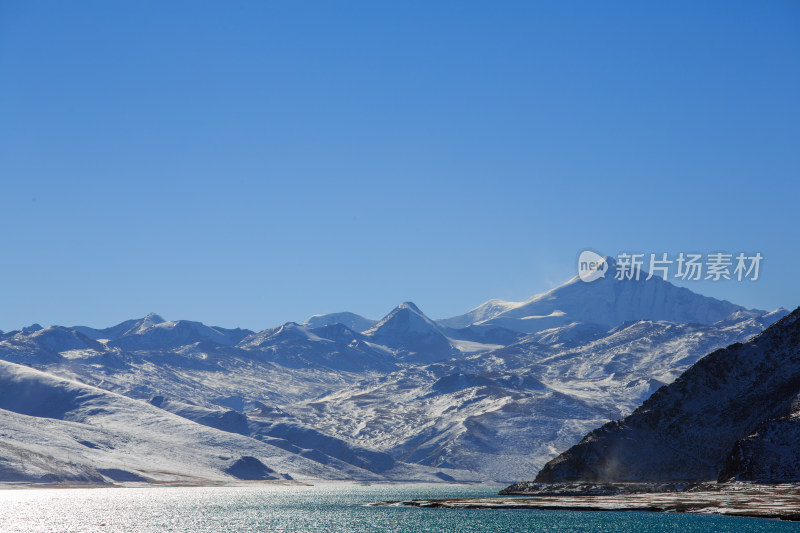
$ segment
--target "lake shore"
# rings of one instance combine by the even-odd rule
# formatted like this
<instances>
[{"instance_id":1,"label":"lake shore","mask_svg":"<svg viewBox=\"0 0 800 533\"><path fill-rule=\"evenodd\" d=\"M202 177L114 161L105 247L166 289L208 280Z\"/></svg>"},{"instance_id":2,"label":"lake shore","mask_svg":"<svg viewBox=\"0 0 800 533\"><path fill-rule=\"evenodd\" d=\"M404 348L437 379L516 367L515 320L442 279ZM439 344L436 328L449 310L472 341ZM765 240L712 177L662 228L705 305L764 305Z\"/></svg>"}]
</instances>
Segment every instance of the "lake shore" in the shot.
<instances>
[{"instance_id":1,"label":"lake shore","mask_svg":"<svg viewBox=\"0 0 800 533\"><path fill-rule=\"evenodd\" d=\"M411 486L415 485L448 486L492 486L503 487L503 483L495 482L444 482L410 480L400 481L378 480L338 480L316 479L299 479L292 480L278 479L276 480L202 480L192 481L186 480L164 481L92 483L68 482L57 483L43 482L17 481L0 481L0 490L57 489L81 489L142 488L233 487L282 486L317 486L340 485L367 486Z\"/></svg>"},{"instance_id":2,"label":"lake shore","mask_svg":"<svg viewBox=\"0 0 800 533\"><path fill-rule=\"evenodd\" d=\"M173 487L177 488L196 487L244 487L264 485L311 486L311 482L295 480L265 480L249 481L245 480L227 481L201 480L203 481L169 481L135 482L86 483L72 482L57 483L17 482L0 482L0 490L56 489L98 489L121 488L164 488Z\"/></svg>"},{"instance_id":3,"label":"lake shore","mask_svg":"<svg viewBox=\"0 0 800 533\"><path fill-rule=\"evenodd\" d=\"M369 505L459 509L484 509L608 511L625 511L683 513L711 513L733 516L768 518L800 522L800 485L794 484L761 485L748 483L718 484L708 483L682 491L606 494L553 494L509 495L481 498L441 499L376 502Z\"/></svg>"}]
</instances>

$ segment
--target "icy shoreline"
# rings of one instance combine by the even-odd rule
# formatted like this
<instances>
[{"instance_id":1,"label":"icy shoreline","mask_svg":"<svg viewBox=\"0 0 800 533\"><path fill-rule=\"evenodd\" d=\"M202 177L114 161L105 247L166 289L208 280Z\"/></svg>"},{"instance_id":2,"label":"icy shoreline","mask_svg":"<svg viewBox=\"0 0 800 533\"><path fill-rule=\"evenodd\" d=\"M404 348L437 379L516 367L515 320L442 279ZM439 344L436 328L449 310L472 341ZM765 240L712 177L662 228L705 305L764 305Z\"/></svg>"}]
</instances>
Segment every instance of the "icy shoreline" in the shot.
<instances>
[{"instance_id":1,"label":"icy shoreline","mask_svg":"<svg viewBox=\"0 0 800 533\"><path fill-rule=\"evenodd\" d=\"M602 492L590 493L593 489L585 486L584 491L552 487L549 491L543 486L536 487L536 491L528 494L502 496L483 498L441 499L377 502L368 505L431 508L466 509L485 509L615 511L709 513L733 516L768 518L800 522L800 484L780 484L770 485L747 483L707 483L689 487L684 490L669 490L661 492L631 492L622 487L617 494L608 493L608 486L598 488Z\"/></svg>"}]
</instances>

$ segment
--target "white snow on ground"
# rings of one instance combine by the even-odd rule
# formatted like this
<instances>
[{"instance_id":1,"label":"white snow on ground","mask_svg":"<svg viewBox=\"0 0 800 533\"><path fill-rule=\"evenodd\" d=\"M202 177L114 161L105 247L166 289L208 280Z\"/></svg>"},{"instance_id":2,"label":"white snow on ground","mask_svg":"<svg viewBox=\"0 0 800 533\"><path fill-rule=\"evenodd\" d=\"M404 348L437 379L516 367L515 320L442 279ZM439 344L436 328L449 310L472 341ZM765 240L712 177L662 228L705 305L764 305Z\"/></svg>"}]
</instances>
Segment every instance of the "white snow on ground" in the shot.
<instances>
[{"instance_id":1,"label":"white snow on ground","mask_svg":"<svg viewBox=\"0 0 800 533\"><path fill-rule=\"evenodd\" d=\"M488 352L497 349L503 348L503 345L493 344L488 344L470 341L455 339L449 339L451 343L456 349L465 354Z\"/></svg>"},{"instance_id":2,"label":"white snow on ground","mask_svg":"<svg viewBox=\"0 0 800 533\"><path fill-rule=\"evenodd\" d=\"M244 457L255 457L276 477L343 479L439 480L456 479L512 481L532 478L539 468L595 427L628 414L646 398L710 351L751 337L786 313L768 314L709 299L654 279L641 285L572 282L522 303L491 301L454 321L433 321L408 301L360 333L358 315L346 314L314 316L304 325L291 323L257 332L212 327L189 321L166 321L157 314L101 330L84 327L32 328L0 335L0 398L0 478L110 480L105 472L162 481L182 479L233 479L225 470ZM485 326L471 331L458 329L478 322ZM29 389L37 394L16 394Z\"/></svg>"}]
</instances>

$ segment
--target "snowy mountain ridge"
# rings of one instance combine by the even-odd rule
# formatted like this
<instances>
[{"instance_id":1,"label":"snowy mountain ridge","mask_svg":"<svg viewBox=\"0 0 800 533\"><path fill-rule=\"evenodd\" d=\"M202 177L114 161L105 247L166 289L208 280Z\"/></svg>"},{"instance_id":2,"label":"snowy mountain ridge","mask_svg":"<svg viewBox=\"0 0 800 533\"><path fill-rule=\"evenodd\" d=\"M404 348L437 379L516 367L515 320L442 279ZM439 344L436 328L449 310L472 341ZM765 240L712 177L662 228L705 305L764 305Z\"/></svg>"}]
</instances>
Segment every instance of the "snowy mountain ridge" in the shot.
<instances>
[{"instance_id":1,"label":"snowy mountain ridge","mask_svg":"<svg viewBox=\"0 0 800 533\"><path fill-rule=\"evenodd\" d=\"M37 325L0 335L0 390L21 392L22 382L52 398L70 398L75 408L56 414L33 409L33 402L19 402L0 393L0 418L8 429L0 438L0 472L0 480L93 481L114 482L116 477L153 481L193 477L212 480L276 477L383 480L529 480L545 463L577 442L589 429L622 417L709 352L752 337L787 313L783 310L768 313L701 296L656 279L636 282L569 283L518 304L493 300L455 320L433 321L411 302L403 302L377 322L348 312L313 316L301 325L291 322L257 332L216 327L186 320L168 321L155 314L102 329ZM177 423L184 437L156 473L147 466L146 456L162 448ZM118 440L141 434L149 441L117 455ZM186 457L193 438L204 442L197 470ZM16 463L27 454L38 457L38 471ZM108 447L87 447L80 443L103 441ZM81 458L69 467L68 457Z\"/></svg>"},{"instance_id":2,"label":"snowy mountain ridge","mask_svg":"<svg viewBox=\"0 0 800 533\"><path fill-rule=\"evenodd\" d=\"M472 324L501 326L516 331L531 333L576 322L613 326L627 321L646 320L709 324L719 321L737 312L748 311L743 307L721 300L696 294L686 288L676 286L658 276L647 279L647 274L644 270L640 279L618 280L611 274L590 283L585 283L576 276L560 286L521 302L489 301L463 315L441 320L440 324L457 328ZM608 259L612 272L614 267L613 259Z\"/></svg>"}]
</instances>

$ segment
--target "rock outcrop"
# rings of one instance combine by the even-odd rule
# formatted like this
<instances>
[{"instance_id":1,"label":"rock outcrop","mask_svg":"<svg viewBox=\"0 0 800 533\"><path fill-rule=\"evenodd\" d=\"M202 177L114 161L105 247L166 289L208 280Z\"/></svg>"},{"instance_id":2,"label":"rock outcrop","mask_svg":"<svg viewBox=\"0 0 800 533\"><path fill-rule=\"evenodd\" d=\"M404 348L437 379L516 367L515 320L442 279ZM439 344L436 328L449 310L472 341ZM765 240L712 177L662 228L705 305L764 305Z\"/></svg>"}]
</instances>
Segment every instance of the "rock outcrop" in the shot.
<instances>
[{"instance_id":1,"label":"rock outcrop","mask_svg":"<svg viewBox=\"0 0 800 533\"><path fill-rule=\"evenodd\" d=\"M647 481L651 482L717 480L720 476L756 480L800 479L800 455L793 446L800 431L797 415L797 399L800 392L800 308L749 341L718 350L701 359L674 382L658 390L628 417L609 423L589 433L582 441L548 463L536 477L536 482L566 482L570 481L613 482Z\"/></svg>"}]
</instances>

